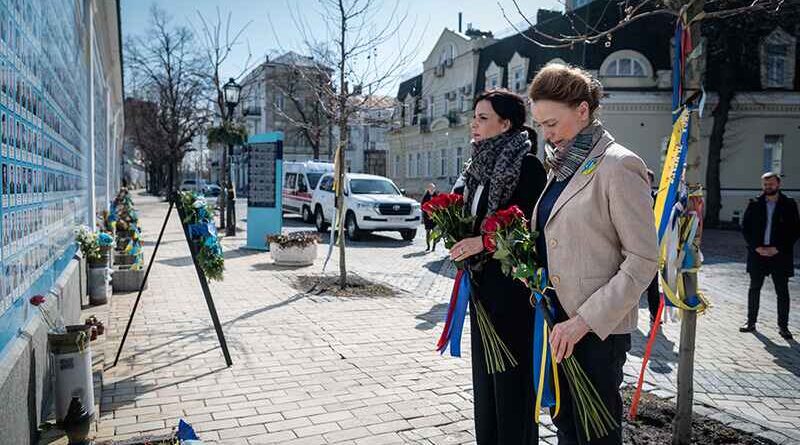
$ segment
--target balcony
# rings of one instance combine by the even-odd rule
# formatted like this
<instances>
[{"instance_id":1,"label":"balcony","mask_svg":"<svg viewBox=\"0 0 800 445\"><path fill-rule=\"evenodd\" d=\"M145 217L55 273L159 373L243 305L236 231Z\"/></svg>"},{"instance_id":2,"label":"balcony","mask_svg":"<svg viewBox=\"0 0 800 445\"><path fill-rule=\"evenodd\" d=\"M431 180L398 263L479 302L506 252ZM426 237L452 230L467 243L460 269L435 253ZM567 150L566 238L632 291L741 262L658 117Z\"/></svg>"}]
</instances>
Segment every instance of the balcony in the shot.
<instances>
[{"instance_id":1,"label":"balcony","mask_svg":"<svg viewBox=\"0 0 800 445\"><path fill-rule=\"evenodd\" d=\"M420 117L419 122L420 133L428 133L431 131L429 118L427 116L424 116Z\"/></svg>"},{"instance_id":2,"label":"balcony","mask_svg":"<svg viewBox=\"0 0 800 445\"><path fill-rule=\"evenodd\" d=\"M461 117L459 112L455 110L450 110L447 115L448 123L449 127L455 127L461 124Z\"/></svg>"}]
</instances>

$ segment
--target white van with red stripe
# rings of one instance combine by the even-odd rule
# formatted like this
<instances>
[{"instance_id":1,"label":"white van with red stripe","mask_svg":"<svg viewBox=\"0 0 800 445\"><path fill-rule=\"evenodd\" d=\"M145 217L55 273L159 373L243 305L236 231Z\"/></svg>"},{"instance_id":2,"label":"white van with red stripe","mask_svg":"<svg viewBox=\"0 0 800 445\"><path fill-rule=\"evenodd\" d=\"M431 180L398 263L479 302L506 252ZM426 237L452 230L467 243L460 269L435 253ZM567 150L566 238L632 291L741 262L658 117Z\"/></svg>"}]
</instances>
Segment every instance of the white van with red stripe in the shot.
<instances>
[{"instance_id":1,"label":"white van with red stripe","mask_svg":"<svg viewBox=\"0 0 800 445\"><path fill-rule=\"evenodd\" d=\"M311 192L315 189L320 178L326 173L334 171L334 165L329 163L310 161L304 162L283 162L283 181L282 208L283 212L300 214L305 222L313 222L313 213L311 205L312 196Z\"/></svg>"}]
</instances>

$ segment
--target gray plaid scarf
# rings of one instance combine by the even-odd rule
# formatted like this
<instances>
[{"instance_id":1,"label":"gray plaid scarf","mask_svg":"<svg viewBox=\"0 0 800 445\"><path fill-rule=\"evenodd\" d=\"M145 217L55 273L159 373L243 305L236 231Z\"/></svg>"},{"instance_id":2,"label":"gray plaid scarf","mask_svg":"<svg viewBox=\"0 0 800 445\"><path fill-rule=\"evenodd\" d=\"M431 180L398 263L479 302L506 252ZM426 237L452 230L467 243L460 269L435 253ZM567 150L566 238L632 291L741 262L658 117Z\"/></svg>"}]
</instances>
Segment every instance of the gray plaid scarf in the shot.
<instances>
[{"instance_id":1,"label":"gray plaid scarf","mask_svg":"<svg viewBox=\"0 0 800 445\"><path fill-rule=\"evenodd\" d=\"M557 181L561 182L569 178L575 173L602 136L604 132L602 124L599 120L595 120L578 133L574 139L569 142L563 147L554 147L548 143L545 146L546 157L545 162L547 169L553 172Z\"/></svg>"},{"instance_id":2,"label":"gray plaid scarf","mask_svg":"<svg viewBox=\"0 0 800 445\"><path fill-rule=\"evenodd\" d=\"M469 206L474 198L474 193L481 184L488 193L488 199L487 216L507 205L517 186L524 156L532 150L527 131L510 131L488 139L472 144L472 156L465 169L465 181L467 192L465 202Z\"/></svg>"}]
</instances>

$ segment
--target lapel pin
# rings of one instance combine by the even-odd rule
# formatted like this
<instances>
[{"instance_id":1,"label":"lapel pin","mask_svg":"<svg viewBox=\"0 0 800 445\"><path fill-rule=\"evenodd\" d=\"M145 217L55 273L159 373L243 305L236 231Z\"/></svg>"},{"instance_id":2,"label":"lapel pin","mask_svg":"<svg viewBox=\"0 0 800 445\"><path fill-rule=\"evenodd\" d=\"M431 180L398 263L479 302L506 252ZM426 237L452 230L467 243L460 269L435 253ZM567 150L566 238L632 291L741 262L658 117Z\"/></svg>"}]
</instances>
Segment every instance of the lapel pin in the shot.
<instances>
[{"instance_id":1,"label":"lapel pin","mask_svg":"<svg viewBox=\"0 0 800 445\"><path fill-rule=\"evenodd\" d=\"M592 174L595 170L598 164L596 159L592 159L588 161L587 161L583 168L581 172L584 175L588 175Z\"/></svg>"}]
</instances>

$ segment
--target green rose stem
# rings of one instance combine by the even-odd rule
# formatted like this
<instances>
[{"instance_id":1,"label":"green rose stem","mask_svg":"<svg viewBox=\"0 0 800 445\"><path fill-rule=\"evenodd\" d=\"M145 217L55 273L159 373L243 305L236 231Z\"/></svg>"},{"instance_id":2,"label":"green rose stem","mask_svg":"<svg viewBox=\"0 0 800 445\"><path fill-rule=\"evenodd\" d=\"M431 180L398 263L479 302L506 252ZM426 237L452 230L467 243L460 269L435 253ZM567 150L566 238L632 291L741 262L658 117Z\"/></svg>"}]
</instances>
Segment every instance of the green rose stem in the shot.
<instances>
[{"instance_id":1,"label":"green rose stem","mask_svg":"<svg viewBox=\"0 0 800 445\"><path fill-rule=\"evenodd\" d=\"M618 426L593 384L574 356L574 354L562 360L560 366L567 378L569 390L582 426L588 440L592 441L592 434L590 434L590 427L596 438L602 438ZM540 292L544 298L543 304L544 308L543 315L548 329L552 330L555 324L550 311L551 305L549 297L540 289L529 286L533 292Z\"/></svg>"},{"instance_id":2,"label":"green rose stem","mask_svg":"<svg viewBox=\"0 0 800 445\"><path fill-rule=\"evenodd\" d=\"M499 372L503 372L508 368L517 366L518 363L511 352L499 336L493 326L486 310L478 298L473 298L473 305L475 309L479 332L484 351L484 356L488 373L493 374Z\"/></svg>"}]
</instances>

